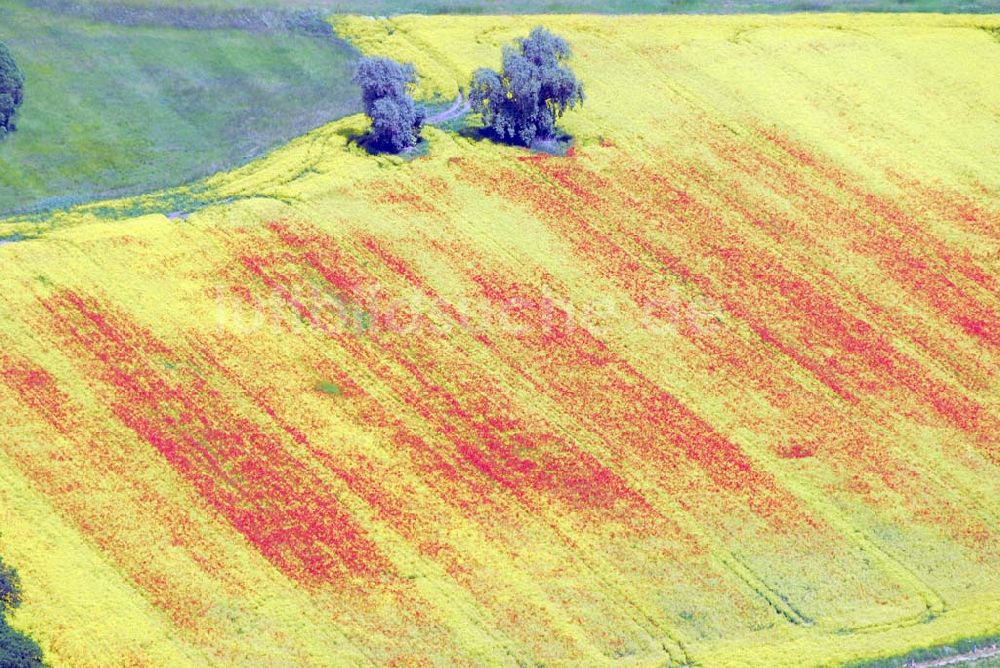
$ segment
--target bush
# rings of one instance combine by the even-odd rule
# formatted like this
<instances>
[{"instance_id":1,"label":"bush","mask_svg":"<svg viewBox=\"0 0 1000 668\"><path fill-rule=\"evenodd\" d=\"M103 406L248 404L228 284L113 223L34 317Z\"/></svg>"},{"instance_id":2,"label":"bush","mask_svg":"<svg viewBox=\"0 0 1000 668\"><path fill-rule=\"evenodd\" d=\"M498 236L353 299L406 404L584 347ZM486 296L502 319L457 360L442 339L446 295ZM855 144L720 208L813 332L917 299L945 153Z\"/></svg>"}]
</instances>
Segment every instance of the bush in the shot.
<instances>
[{"instance_id":1,"label":"bush","mask_svg":"<svg viewBox=\"0 0 1000 668\"><path fill-rule=\"evenodd\" d=\"M404 65L387 58L362 58L353 79L362 89L362 98L365 110L372 124L368 141L371 148L397 153L416 144L420 138L419 134L425 117L425 110L415 103L410 93L417 80L412 63Z\"/></svg>"},{"instance_id":2,"label":"bush","mask_svg":"<svg viewBox=\"0 0 1000 668\"><path fill-rule=\"evenodd\" d=\"M484 68L474 74L470 88L470 102L473 110L481 114L484 127L502 141L530 145L536 140L546 140L554 138L558 119L568 109L583 103L584 97L583 88L572 71L565 63L572 55L567 41L541 27L536 27L528 37L518 39L516 45L504 47L502 73Z\"/></svg>"},{"instance_id":3,"label":"bush","mask_svg":"<svg viewBox=\"0 0 1000 668\"><path fill-rule=\"evenodd\" d=\"M13 119L16 110L21 104L23 100L23 87L24 79L10 52L4 44L0 42L0 138L15 130Z\"/></svg>"},{"instance_id":4,"label":"bush","mask_svg":"<svg viewBox=\"0 0 1000 668\"><path fill-rule=\"evenodd\" d=\"M11 628L7 623L5 618L8 611L19 606L21 602L20 593L20 583L17 573L0 559L0 668L31 668L43 666L41 649L32 639Z\"/></svg>"}]
</instances>

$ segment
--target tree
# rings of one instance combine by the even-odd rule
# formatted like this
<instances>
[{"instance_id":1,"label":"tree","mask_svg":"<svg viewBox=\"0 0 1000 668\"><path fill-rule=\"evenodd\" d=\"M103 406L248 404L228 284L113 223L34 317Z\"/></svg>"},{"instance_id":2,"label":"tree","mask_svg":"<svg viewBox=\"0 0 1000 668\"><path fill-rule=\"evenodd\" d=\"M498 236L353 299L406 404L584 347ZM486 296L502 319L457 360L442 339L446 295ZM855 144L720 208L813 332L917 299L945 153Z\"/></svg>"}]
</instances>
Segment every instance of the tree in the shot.
<instances>
[{"instance_id":1,"label":"tree","mask_svg":"<svg viewBox=\"0 0 1000 668\"><path fill-rule=\"evenodd\" d=\"M361 58L353 79L355 83L361 86L365 112L371 120L370 144L372 148L397 153L416 144L420 138L419 134L425 117L425 110L414 102L410 92L416 83L415 69L412 64L402 64L387 58Z\"/></svg>"},{"instance_id":2,"label":"tree","mask_svg":"<svg viewBox=\"0 0 1000 668\"><path fill-rule=\"evenodd\" d=\"M556 123L566 110L584 102L583 88L570 68L564 63L572 57L570 47L565 40L542 27L535 27L527 38L519 38L515 45L504 47L501 73L485 68L475 71L470 88L470 102L473 110L481 114L483 125L501 141L531 145L536 139L547 140L555 137Z\"/></svg>"},{"instance_id":3,"label":"tree","mask_svg":"<svg viewBox=\"0 0 1000 668\"><path fill-rule=\"evenodd\" d=\"M0 140L8 133L15 130L13 119L14 114L23 101L23 89L24 79L10 52L4 44L0 42Z\"/></svg>"}]
</instances>

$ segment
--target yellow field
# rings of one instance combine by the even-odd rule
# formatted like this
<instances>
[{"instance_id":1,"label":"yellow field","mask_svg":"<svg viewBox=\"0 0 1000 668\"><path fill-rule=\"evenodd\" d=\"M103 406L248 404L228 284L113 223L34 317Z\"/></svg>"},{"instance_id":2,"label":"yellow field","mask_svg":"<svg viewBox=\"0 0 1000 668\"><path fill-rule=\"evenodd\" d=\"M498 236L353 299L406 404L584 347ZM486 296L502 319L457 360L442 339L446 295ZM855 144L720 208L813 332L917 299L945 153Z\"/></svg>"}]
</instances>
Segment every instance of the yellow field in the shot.
<instances>
[{"instance_id":1,"label":"yellow field","mask_svg":"<svg viewBox=\"0 0 1000 668\"><path fill-rule=\"evenodd\" d=\"M347 141L365 122L356 116L318 130L251 165L190 188L4 224L27 239L0 246L0 555L22 575L25 601L11 622L37 639L52 665L605 665L803 666L885 657L1000 631L1000 64L999 17L825 15L777 17L417 17L339 20L335 27L363 50L416 63L423 96L451 98L478 66L498 66L500 47L540 22L570 40L588 101L562 123L577 141L567 157L538 156L428 127L429 154L412 160L368 156Z\"/></svg>"}]
</instances>

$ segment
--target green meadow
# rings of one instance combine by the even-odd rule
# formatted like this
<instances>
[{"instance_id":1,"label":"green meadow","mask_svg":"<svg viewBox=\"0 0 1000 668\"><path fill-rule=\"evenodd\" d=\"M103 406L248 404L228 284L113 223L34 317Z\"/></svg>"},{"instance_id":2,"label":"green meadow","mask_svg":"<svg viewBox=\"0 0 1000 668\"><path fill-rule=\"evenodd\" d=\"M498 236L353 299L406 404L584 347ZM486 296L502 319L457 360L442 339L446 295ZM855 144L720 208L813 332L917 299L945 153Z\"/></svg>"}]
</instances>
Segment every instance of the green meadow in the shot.
<instances>
[{"instance_id":1,"label":"green meadow","mask_svg":"<svg viewBox=\"0 0 1000 668\"><path fill-rule=\"evenodd\" d=\"M357 90L349 81L356 52L332 35L314 35L284 26L266 30L116 24L13 3L0 5L0 40L9 47L26 78L24 103L17 116L18 129L0 145L0 215L61 207L91 199L147 191L193 180L247 161L315 127L360 109Z\"/></svg>"}]
</instances>

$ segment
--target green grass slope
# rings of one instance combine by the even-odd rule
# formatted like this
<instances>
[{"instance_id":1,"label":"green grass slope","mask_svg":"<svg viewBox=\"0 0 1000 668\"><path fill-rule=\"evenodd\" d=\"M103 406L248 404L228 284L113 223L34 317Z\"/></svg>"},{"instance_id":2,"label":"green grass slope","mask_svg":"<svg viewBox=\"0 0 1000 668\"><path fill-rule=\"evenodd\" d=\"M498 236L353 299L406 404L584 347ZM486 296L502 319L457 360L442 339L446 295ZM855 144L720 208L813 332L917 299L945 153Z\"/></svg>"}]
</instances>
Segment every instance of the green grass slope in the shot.
<instances>
[{"instance_id":1,"label":"green grass slope","mask_svg":"<svg viewBox=\"0 0 1000 668\"><path fill-rule=\"evenodd\" d=\"M26 77L25 101L18 115L18 130L0 145L0 215L56 207L104 196L145 191L192 180L243 162L328 121L360 109L357 91L349 80L356 54L347 44L332 37L310 36L281 27L267 31L120 25L89 20L10 2L0 3L0 40L9 46Z\"/></svg>"}]
</instances>

